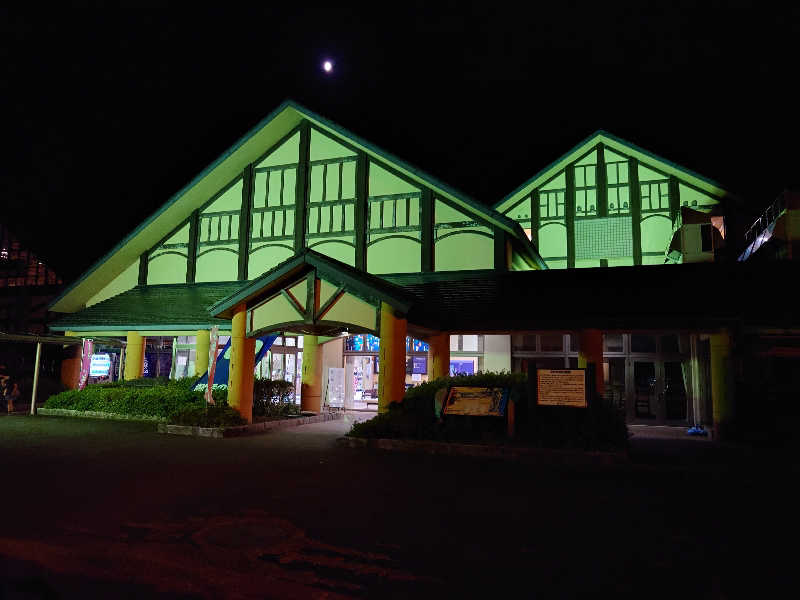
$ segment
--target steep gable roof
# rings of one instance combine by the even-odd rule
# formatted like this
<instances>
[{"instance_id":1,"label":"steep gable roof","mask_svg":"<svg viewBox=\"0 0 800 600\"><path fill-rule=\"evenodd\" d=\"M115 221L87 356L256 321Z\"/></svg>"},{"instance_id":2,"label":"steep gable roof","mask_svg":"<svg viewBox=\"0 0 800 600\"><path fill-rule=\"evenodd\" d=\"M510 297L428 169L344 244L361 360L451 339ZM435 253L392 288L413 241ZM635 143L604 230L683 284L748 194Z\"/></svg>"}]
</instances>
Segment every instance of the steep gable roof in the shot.
<instances>
[{"instance_id":1,"label":"steep gable roof","mask_svg":"<svg viewBox=\"0 0 800 600\"><path fill-rule=\"evenodd\" d=\"M502 212L512 206L537 187L545 183L557 173L571 163L579 159L600 143L602 143L611 150L635 158L647 166L651 166L669 175L673 175L707 193L719 198L737 199L737 197L726 190L717 182L659 156L628 141L602 130L598 130L575 146L562 156L540 171L494 205L495 209Z\"/></svg>"},{"instance_id":2,"label":"steep gable roof","mask_svg":"<svg viewBox=\"0 0 800 600\"><path fill-rule=\"evenodd\" d=\"M281 140L305 119L318 128L336 138L344 138L349 145L380 161L390 163L392 167L411 180L427 186L440 196L446 198L458 206L509 233L524 248L534 261L543 263L517 223L402 160L355 135L345 129L288 99L240 139L173 196L108 253L89 268L87 272L65 290L50 306L50 311L71 312L78 310L116 276L131 265L142 254L159 242L196 209L241 173L247 165L255 161Z\"/></svg>"}]
</instances>

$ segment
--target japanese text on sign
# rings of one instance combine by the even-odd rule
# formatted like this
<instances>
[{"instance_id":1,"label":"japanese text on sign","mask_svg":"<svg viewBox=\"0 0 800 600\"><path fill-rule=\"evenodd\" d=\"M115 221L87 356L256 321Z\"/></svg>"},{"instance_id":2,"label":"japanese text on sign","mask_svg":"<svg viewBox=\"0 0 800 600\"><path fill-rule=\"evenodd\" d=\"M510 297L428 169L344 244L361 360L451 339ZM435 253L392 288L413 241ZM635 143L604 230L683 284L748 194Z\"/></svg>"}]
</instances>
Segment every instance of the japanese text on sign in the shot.
<instances>
[{"instance_id":1,"label":"japanese text on sign","mask_svg":"<svg viewBox=\"0 0 800 600\"><path fill-rule=\"evenodd\" d=\"M542 406L554 406L587 407L586 396L585 371L581 369L552 370L548 369L537 369L538 387L538 404Z\"/></svg>"}]
</instances>

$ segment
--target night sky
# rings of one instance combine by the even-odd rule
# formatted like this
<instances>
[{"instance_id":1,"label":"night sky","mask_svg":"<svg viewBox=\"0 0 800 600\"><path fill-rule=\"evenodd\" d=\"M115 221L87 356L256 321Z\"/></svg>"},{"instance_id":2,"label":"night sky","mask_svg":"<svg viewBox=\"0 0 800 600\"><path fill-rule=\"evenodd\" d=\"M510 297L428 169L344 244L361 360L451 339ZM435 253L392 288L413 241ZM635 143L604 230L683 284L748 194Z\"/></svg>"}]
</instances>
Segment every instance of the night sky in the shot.
<instances>
[{"instance_id":1,"label":"night sky","mask_svg":"<svg viewBox=\"0 0 800 600\"><path fill-rule=\"evenodd\" d=\"M617 4L561 1L526 13L498 3L384 4L329 3L316 7L299 3L263 3L263 9L225 1L224 8L99 3L29 8L27 13L0 7L0 88L2 144L0 218L67 281L76 277L287 97L293 99L481 201L491 205L598 128L606 130L716 180L743 197L757 211L787 187L800 185L797 78L800 41L800 9L762 3L689 2ZM325 57L335 61L334 73L326 76L320 68Z\"/></svg>"}]
</instances>

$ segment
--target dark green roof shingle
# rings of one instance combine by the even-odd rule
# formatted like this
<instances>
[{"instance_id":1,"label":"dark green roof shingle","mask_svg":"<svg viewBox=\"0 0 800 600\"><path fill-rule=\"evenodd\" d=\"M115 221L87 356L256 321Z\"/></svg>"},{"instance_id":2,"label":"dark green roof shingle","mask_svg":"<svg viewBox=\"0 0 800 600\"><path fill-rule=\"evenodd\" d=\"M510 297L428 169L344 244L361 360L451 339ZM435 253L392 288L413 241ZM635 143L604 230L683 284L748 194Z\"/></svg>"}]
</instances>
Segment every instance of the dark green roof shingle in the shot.
<instances>
[{"instance_id":1,"label":"dark green roof shingle","mask_svg":"<svg viewBox=\"0 0 800 600\"><path fill-rule=\"evenodd\" d=\"M107 329L152 329L209 327L213 325L229 325L230 321L212 318L206 309L220 300L230 295L242 286L242 281L187 284L176 284L139 286L80 311L66 315L50 325L52 330Z\"/></svg>"}]
</instances>

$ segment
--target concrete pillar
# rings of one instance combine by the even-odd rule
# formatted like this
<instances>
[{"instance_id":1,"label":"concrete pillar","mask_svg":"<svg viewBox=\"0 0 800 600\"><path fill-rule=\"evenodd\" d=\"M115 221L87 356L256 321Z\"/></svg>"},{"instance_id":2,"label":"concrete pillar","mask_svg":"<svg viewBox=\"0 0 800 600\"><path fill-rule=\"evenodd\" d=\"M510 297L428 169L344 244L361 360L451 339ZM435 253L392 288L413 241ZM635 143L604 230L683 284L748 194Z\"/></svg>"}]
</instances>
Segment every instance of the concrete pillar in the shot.
<instances>
[{"instance_id":1,"label":"concrete pillar","mask_svg":"<svg viewBox=\"0 0 800 600\"><path fill-rule=\"evenodd\" d=\"M315 412L320 412L322 408L322 348L318 342L318 335L303 335L303 353L301 387L301 410Z\"/></svg>"},{"instance_id":2,"label":"concrete pillar","mask_svg":"<svg viewBox=\"0 0 800 600\"><path fill-rule=\"evenodd\" d=\"M145 349L145 338L135 331L127 331L126 360L124 372L124 380L130 380L142 377L144 369Z\"/></svg>"},{"instance_id":3,"label":"concrete pillar","mask_svg":"<svg viewBox=\"0 0 800 600\"><path fill-rule=\"evenodd\" d=\"M449 374L450 350L450 337L449 333L441 333L430 337L429 342L430 370L429 368L429 380L433 380L440 377L447 377Z\"/></svg>"},{"instance_id":4,"label":"concrete pillar","mask_svg":"<svg viewBox=\"0 0 800 600\"><path fill-rule=\"evenodd\" d=\"M196 334L195 376L200 377L204 375L208 369L209 365L210 330L198 330Z\"/></svg>"},{"instance_id":5,"label":"concrete pillar","mask_svg":"<svg viewBox=\"0 0 800 600\"><path fill-rule=\"evenodd\" d=\"M231 349L228 388L228 404L239 412L248 423L252 423L252 415L255 357L255 339L246 337L246 305L242 303L236 307L232 320L231 339Z\"/></svg>"},{"instance_id":6,"label":"concrete pillar","mask_svg":"<svg viewBox=\"0 0 800 600\"><path fill-rule=\"evenodd\" d=\"M718 440L726 438L734 419L734 406L733 387L731 383L731 341L730 334L726 329L710 336L711 397L712 395L713 429L714 439Z\"/></svg>"},{"instance_id":7,"label":"concrete pillar","mask_svg":"<svg viewBox=\"0 0 800 600\"><path fill-rule=\"evenodd\" d=\"M596 365L595 376L595 385L598 396L602 397L604 393L603 358L603 340L602 331L598 329L584 329L579 332L579 345L578 368L586 368L587 364L591 362Z\"/></svg>"},{"instance_id":8,"label":"concrete pillar","mask_svg":"<svg viewBox=\"0 0 800 600\"><path fill-rule=\"evenodd\" d=\"M407 323L406 319L395 316L393 308L388 304L382 302L380 312L380 351L378 393L378 406L379 412L386 412L392 402L401 402L405 391L405 377L406 355L405 339L407 334Z\"/></svg>"}]
</instances>

